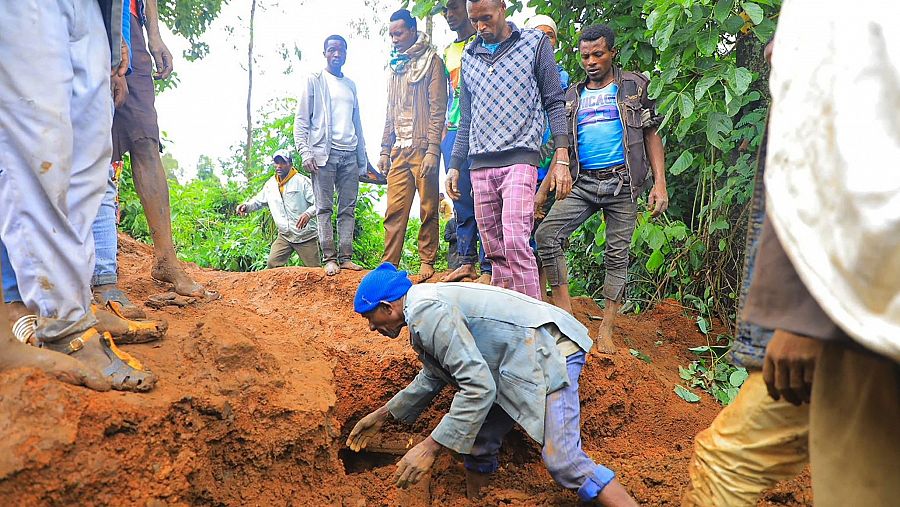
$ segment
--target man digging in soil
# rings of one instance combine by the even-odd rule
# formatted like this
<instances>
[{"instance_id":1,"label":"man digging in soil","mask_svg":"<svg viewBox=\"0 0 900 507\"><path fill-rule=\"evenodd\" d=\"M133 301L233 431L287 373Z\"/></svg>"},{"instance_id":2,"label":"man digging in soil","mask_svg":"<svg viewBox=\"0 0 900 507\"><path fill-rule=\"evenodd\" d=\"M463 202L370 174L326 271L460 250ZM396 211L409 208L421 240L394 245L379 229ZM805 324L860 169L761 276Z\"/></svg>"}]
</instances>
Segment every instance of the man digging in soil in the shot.
<instances>
[{"instance_id":1,"label":"man digging in soil","mask_svg":"<svg viewBox=\"0 0 900 507\"><path fill-rule=\"evenodd\" d=\"M543 444L542 458L555 482L577 492L582 501L596 501L605 506L637 506L610 469L594 463L581 448L578 380L592 342L585 327L559 308L507 289L485 285L448 283L413 285L406 273L385 262L362 279L354 300L354 309L368 320L370 329L395 339L404 327L409 326L411 344L424 365L414 380L386 404L357 422L346 443L354 451L362 450L390 416L409 424L415 420L447 383L458 387L450 409L428 438L409 450L399 463L395 476L398 487L405 488L425 478L441 449L447 448L465 455L467 496L474 500L499 466L498 455L504 437L517 422L534 440Z\"/></svg>"}]
</instances>

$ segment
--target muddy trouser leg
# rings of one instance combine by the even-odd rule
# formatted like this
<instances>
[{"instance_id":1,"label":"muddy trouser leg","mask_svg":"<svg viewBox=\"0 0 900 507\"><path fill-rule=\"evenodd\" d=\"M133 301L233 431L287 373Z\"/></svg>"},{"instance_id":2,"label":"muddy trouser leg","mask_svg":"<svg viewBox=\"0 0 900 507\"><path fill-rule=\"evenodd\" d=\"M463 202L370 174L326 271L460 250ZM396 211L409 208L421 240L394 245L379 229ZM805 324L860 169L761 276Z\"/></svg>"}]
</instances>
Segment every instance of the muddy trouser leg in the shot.
<instances>
[{"instance_id":1,"label":"muddy trouser leg","mask_svg":"<svg viewBox=\"0 0 900 507\"><path fill-rule=\"evenodd\" d=\"M568 284L568 273L566 263L565 250L568 245L568 239L574 231L599 210L596 194L597 188L596 180L586 173L582 173L575 182L571 194L565 199L556 201L538 227L534 234L542 267L545 271L549 283L553 288Z\"/></svg>"},{"instance_id":2,"label":"muddy trouser leg","mask_svg":"<svg viewBox=\"0 0 900 507\"><path fill-rule=\"evenodd\" d=\"M276 239L271 246L269 256L267 260L267 268L272 269L282 267L290 260L290 258L294 251L292 245L279 233Z\"/></svg>"},{"instance_id":3,"label":"muddy trouser leg","mask_svg":"<svg viewBox=\"0 0 900 507\"><path fill-rule=\"evenodd\" d=\"M46 342L87 330L96 322L89 309L91 300L90 281L94 260L94 247L91 225L97 215L107 179L112 150L111 141L112 108L109 85L110 63L109 45L99 6L95 0L73 0L67 3L38 0L23 0L14 2L0 2L0 128L0 235L6 244L24 303L39 313L37 337Z\"/></svg>"},{"instance_id":4,"label":"muddy trouser leg","mask_svg":"<svg viewBox=\"0 0 900 507\"><path fill-rule=\"evenodd\" d=\"M401 149L394 147L391 153L391 166L387 175L387 207L384 220L385 236L385 247L382 262L390 262L396 266L400 263L411 207L416 193L416 179L413 173L421 164L421 158L419 158L419 165L415 164L416 157L414 148L405 148Z\"/></svg>"},{"instance_id":5,"label":"muddy trouser leg","mask_svg":"<svg viewBox=\"0 0 900 507\"><path fill-rule=\"evenodd\" d=\"M900 394L900 364L882 356L839 343L825 343L817 361L810 405L810 429L809 436L812 484L816 507L833 507L850 505L884 507L896 505L900 494Z\"/></svg>"},{"instance_id":6,"label":"muddy trouser leg","mask_svg":"<svg viewBox=\"0 0 900 507\"><path fill-rule=\"evenodd\" d=\"M756 506L760 494L780 481L789 479L800 473L808 462L809 405L795 406L783 400L775 401L768 394L761 372L755 370L745 381L733 402L722 410L707 429L700 432L695 439L694 453L689 467L691 482L682 499L682 507L707 507Z\"/></svg>"},{"instance_id":7,"label":"muddy trouser leg","mask_svg":"<svg viewBox=\"0 0 900 507\"><path fill-rule=\"evenodd\" d=\"M332 223L332 218L334 202L335 185L337 177L337 169L339 157L337 150L332 150L325 165L318 167L318 171L312 174L313 191L316 202L316 225L324 262L337 261L337 253L335 248L334 229Z\"/></svg>"},{"instance_id":8,"label":"muddy trouser leg","mask_svg":"<svg viewBox=\"0 0 900 507\"><path fill-rule=\"evenodd\" d=\"M464 467L468 470L483 473L494 473L499 467L499 451L504 437L513 427L515 421L498 405L494 403L476 437L474 444L469 454L464 456Z\"/></svg>"},{"instance_id":9,"label":"muddy trouser leg","mask_svg":"<svg viewBox=\"0 0 900 507\"><path fill-rule=\"evenodd\" d=\"M460 194L459 199L453 201L454 212L457 222L457 249L459 263L473 265L479 260L478 239L478 229L476 221L470 169L471 163L468 159L459 169L458 190ZM444 159L446 165L450 159L457 132L453 130L449 130L441 146ZM481 258L483 261L483 249L481 249ZM444 168L449 171L449 167Z\"/></svg>"},{"instance_id":10,"label":"muddy trouser leg","mask_svg":"<svg viewBox=\"0 0 900 507\"><path fill-rule=\"evenodd\" d=\"M567 367L570 385L548 394L546 400L544 436L545 440L542 451L542 458L552 478L563 487L576 490L579 497L584 501L590 501L596 498L607 485L615 478L615 474L607 468L594 462L582 449L580 422L579 378L585 362L585 353L581 351L567 357Z\"/></svg>"},{"instance_id":11,"label":"muddy trouser leg","mask_svg":"<svg viewBox=\"0 0 900 507\"><path fill-rule=\"evenodd\" d=\"M304 266L309 267L321 267L319 248L318 242L316 238L313 238L301 243L291 243L292 248L298 255Z\"/></svg>"},{"instance_id":12,"label":"muddy trouser leg","mask_svg":"<svg viewBox=\"0 0 900 507\"><path fill-rule=\"evenodd\" d=\"M338 151L339 157L336 166L336 175L335 184L338 196L337 224L338 234L338 254L337 259L340 264L352 260L355 223L355 212L359 190L359 168L357 163L356 152Z\"/></svg>"},{"instance_id":13,"label":"muddy trouser leg","mask_svg":"<svg viewBox=\"0 0 900 507\"><path fill-rule=\"evenodd\" d=\"M92 286L104 285L117 283L117 237L116 214L116 204L117 186L115 180L115 169L110 165L106 189L97 216L92 225L92 230L95 246L95 262L93 274L91 281Z\"/></svg>"},{"instance_id":14,"label":"muddy trouser leg","mask_svg":"<svg viewBox=\"0 0 900 507\"><path fill-rule=\"evenodd\" d=\"M629 249L636 222L636 205L631 196L630 186L626 183L619 190L619 194L615 195L611 192L606 192L618 184L616 177L600 182L601 190L597 193L601 196L598 203L603 210L604 217L606 224L606 241L604 263L606 267L603 294L607 300L621 302L624 296L629 258Z\"/></svg>"}]
</instances>

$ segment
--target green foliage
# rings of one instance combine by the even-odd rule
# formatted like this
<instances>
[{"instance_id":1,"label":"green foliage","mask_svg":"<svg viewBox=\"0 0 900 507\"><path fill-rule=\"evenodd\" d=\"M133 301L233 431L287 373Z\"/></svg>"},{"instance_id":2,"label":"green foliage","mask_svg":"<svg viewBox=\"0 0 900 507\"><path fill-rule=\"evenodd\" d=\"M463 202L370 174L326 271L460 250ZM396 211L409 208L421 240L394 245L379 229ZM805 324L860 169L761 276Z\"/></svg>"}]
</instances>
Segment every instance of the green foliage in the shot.
<instances>
[{"instance_id":1,"label":"green foliage","mask_svg":"<svg viewBox=\"0 0 900 507\"><path fill-rule=\"evenodd\" d=\"M212 22L220 14L222 6L229 0L158 0L159 20L170 28L174 34L182 36L188 40L190 47L184 54L185 58L190 61L204 57L209 51L209 46L200 39Z\"/></svg>"},{"instance_id":2,"label":"green foliage","mask_svg":"<svg viewBox=\"0 0 900 507\"><path fill-rule=\"evenodd\" d=\"M235 271L251 271L265 268L270 246L278 232L268 211L264 209L243 218L235 213L236 206L259 191L266 180L272 175L271 154L279 149L292 147L293 109L289 101L271 103L269 112L262 116L261 125L254 129L250 171L244 172L242 147L235 147L233 157L217 164L208 157L202 155L197 165L197 178L183 184L170 177L169 186L174 241L180 258L208 268ZM374 204L385 190L363 184L356 211L356 230L354 246L355 261L364 267L373 268L380 262L384 236L381 215L374 210ZM150 243L151 235L133 184L130 161L126 156L124 172L119 185L121 218L120 229L139 240ZM217 170L228 177L225 183L216 176ZM297 258L293 257L290 265L299 265ZM300 167L301 160L295 159L295 166Z\"/></svg>"}]
</instances>

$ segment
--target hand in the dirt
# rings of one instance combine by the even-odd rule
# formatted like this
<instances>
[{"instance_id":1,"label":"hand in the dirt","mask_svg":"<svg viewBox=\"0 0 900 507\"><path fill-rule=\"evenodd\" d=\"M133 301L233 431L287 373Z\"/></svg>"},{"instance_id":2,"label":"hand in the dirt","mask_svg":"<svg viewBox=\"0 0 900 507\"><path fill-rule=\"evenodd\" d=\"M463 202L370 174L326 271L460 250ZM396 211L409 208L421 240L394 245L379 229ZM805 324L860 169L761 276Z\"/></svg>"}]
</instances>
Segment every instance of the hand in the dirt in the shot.
<instances>
[{"instance_id":1,"label":"hand in the dirt","mask_svg":"<svg viewBox=\"0 0 900 507\"><path fill-rule=\"evenodd\" d=\"M809 402L811 393L816 361L822 347L821 341L794 334L783 330L776 330L766 349L766 353L763 366L763 377L770 395L773 399L778 400L782 397L787 401L795 405Z\"/></svg>"},{"instance_id":2,"label":"hand in the dirt","mask_svg":"<svg viewBox=\"0 0 900 507\"><path fill-rule=\"evenodd\" d=\"M310 157L303 161L303 167L312 174L318 173L318 167L314 158Z\"/></svg>"},{"instance_id":3,"label":"hand in the dirt","mask_svg":"<svg viewBox=\"0 0 900 507\"><path fill-rule=\"evenodd\" d=\"M364 449L373 436L377 434L387 419L389 412L386 407L382 407L371 413L362 419L355 425L347 439L346 444L353 452L358 452L362 449Z\"/></svg>"},{"instance_id":4,"label":"hand in the dirt","mask_svg":"<svg viewBox=\"0 0 900 507\"><path fill-rule=\"evenodd\" d=\"M296 226L299 230L300 229L304 228L309 222L311 218L309 214L310 213L303 212L305 213L301 214L297 222Z\"/></svg>"},{"instance_id":5,"label":"hand in the dirt","mask_svg":"<svg viewBox=\"0 0 900 507\"><path fill-rule=\"evenodd\" d=\"M165 79L169 77L173 70L173 56L167 47L160 38L156 37L149 38L148 48L153 58L157 72L153 76L154 79L159 80Z\"/></svg>"},{"instance_id":6,"label":"hand in the dirt","mask_svg":"<svg viewBox=\"0 0 900 507\"><path fill-rule=\"evenodd\" d=\"M114 74L111 77L110 83L113 101L115 107L120 107L125 101L128 95L128 91L127 80L123 77Z\"/></svg>"},{"instance_id":7,"label":"hand in the dirt","mask_svg":"<svg viewBox=\"0 0 900 507\"><path fill-rule=\"evenodd\" d=\"M430 153L425 155L420 171L419 176L421 178L425 178L430 174L437 170L439 159L437 155L431 154Z\"/></svg>"},{"instance_id":8,"label":"hand in the dirt","mask_svg":"<svg viewBox=\"0 0 900 507\"><path fill-rule=\"evenodd\" d=\"M241 204L237 206L236 210L238 214L238 215L243 216L247 214L247 208L246 204Z\"/></svg>"},{"instance_id":9,"label":"hand in the dirt","mask_svg":"<svg viewBox=\"0 0 900 507\"><path fill-rule=\"evenodd\" d=\"M404 489L419 482L430 470L442 446L429 436L424 440L409 450L399 462L394 477L397 487Z\"/></svg>"},{"instance_id":10,"label":"hand in the dirt","mask_svg":"<svg viewBox=\"0 0 900 507\"><path fill-rule=\"evenodd\" d=\"M667 210L669 203L668 193L664 183L661 185L655 183L649 194L648 201L648 205L652 213L652 217L657 217Z\"/></svg>"},{"instance_id":11,"label":"hand in the dirt","mask_svg":"<svg viewBox=\"0 0 900 507\"><path fill-rule=\"evenodd\" d=\"M455 168L451 168L447 174L447 178L445 184L445 188L448 196L453 200L458 200L460 197L460 193L458 189L459 174L459 170Z\"/></svg>"},{"instance_id":12,"label":"hand in the dirt","mask_svg":"<svg viewBox=\"0 0 900 507\"><path fill-rule=\"evenodd\" d=\"M381 173L387 175L389 171L391 162L389 155L381 155L377 164L377 167Z\"/></svg>"}]
</instances>

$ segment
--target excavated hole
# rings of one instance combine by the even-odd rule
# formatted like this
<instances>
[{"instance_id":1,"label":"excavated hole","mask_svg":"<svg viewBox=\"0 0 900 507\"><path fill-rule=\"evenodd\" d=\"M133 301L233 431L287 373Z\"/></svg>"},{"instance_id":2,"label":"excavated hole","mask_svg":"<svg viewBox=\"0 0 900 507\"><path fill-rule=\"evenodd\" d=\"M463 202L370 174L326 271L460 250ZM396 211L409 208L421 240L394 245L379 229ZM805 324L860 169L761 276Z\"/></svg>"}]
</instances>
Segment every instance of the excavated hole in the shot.
<instances>
[{"instance_id":1,"label":"excavated hole","mask_svg":"<svg viewBox=\"0 0 900 507\"><path fill-rule=\"evenodd\" d=\"M349 475L358 474L386 466L395 464L400 457L394 454L376 452L371 452L363 450L359 452L355 452L347 448L338 451L338 456L342 463L346 474Z\"/></svg>"}]
</instances>

